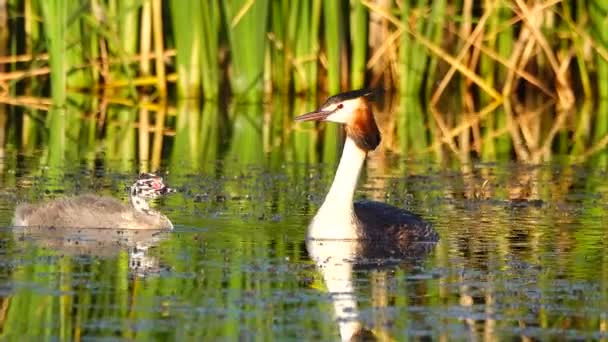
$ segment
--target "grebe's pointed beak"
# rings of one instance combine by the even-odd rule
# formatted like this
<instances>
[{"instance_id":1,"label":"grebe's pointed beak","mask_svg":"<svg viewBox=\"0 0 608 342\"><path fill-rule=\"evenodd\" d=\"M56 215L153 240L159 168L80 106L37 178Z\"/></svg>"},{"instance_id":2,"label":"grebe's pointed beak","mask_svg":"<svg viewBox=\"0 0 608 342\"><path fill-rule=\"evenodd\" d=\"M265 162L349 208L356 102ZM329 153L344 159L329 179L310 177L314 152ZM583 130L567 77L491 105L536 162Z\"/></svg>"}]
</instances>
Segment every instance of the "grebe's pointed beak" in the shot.
<instances>
[{"instance_id":1,"label":"grebe's pointed beak","mask_svg":"<svg viewBox=\"0 0 608 342\"><path fill-rule=\"evenodd\" d=\"M333 111L329 111L317 110L304 114L303 114L294 118L295 121L324 121L329 115L333 113Z\"/></svg>"}]
</instances>

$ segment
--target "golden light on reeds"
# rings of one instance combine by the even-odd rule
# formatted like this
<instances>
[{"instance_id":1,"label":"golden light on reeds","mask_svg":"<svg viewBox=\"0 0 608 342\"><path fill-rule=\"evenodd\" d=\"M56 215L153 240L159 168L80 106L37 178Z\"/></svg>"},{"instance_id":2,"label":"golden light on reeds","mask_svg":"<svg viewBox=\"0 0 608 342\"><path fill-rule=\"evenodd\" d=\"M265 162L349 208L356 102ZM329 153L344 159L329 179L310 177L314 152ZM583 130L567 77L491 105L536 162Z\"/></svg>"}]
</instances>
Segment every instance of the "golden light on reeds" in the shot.
<instances>
[{"instance_id":1,"label":"golden light on reeds","mask_svg":"<svg viewBox=\"0 0 608 342\"><path fill-rule=\"evenodd\" d=\"M11 4L4 14L14 29L0 38L13 45L0 58L0 103L28 108L7 128L22 132L18 145L31 152L31 141L57 146L51 150L62 155L66 126L80 125L66 116L65 106L81 108L97 101L74 99L74 94L112 98L112 102L137 104L141 99L164 106L184 98L225 103L229 95L241 102L262 102L270 96L308 96L314 101L318 90L330 94L355 87L380 86L387 89L387 96L400 97L395 130L400 143L392 146L402 153L422 153L444 148L458 159L476 156L485 160L514 159L536 163L550 159L552 154L570 154L578 162L603 151L607 143L608 114L594 109L608 94L608 40L605 19L608 9L600 2L550 1L538 2L491 0L481 2L417 1L381 2L353 0L349 2L319 1L216 0L199 2L167 1L91 1L79 7L65 1L28 0ZM337 129L322 126L323 159L335 161L340 137ZM151 148L154 156L161 150L160 140L137 139L143 146L129 148L136 156ZM99 138L104 139L107 111L102 107L84 108L97 113ZM174 130L179 120L162 120L155 121L155 131ZM128 116L131 124L149 121L136 114ZM585 112L575 109L590 101ZM47 126L36 129L41 117ZM264 120L261 113L254 120Z\"/></svg>"}]
</instances>

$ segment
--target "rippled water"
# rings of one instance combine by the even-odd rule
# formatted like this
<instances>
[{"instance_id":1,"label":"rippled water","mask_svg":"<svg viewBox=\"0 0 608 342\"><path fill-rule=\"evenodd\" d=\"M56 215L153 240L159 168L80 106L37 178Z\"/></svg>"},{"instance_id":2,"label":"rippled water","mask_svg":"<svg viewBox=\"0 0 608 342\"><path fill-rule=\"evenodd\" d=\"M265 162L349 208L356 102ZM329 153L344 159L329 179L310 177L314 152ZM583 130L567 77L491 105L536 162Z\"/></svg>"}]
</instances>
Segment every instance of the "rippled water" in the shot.
<instances>
[{"instance_id":1,"label":"rippled water","mask_svg":"<svg viewBox=\"0 0 608 342\"><path fill-rule=\"evenodd\" d=\"M605 220L608 204L605 172L563 165L528 166L489 164L457 168L376 156L370 161L357 196L379 200L412 210L432 222L442 239L436 246L414 258L378 267L371 263L361 267L344 261L320 269L307 253L304 238L307 224L324 197L334 172L334 165L286 164L272 167L225 162L212 163L196 171L185 168L166 177L180 192L156 204L173 221L176 231L166 234L149 234L128 232L3 229L0 233L0 337L4 339L63 340L105 340L119 338L145 340L339 340L340 328L350 324L368 329L380 340L402 340L427 337L446 340L533 338L541 340L606 339L608 304L608 259ZM125 188L136 173L114 172L110 167L80 167L66 171L58 178L50 172L4 168L0 198L1 225L8 226L16 203L91 191L126 198ZM337 245L322 251L323 255L340 261L348 247ZM330 287L352 285L352 293L330 293ZM336 318L340 303L355 303Z\"/></svg>"}]
</instances>

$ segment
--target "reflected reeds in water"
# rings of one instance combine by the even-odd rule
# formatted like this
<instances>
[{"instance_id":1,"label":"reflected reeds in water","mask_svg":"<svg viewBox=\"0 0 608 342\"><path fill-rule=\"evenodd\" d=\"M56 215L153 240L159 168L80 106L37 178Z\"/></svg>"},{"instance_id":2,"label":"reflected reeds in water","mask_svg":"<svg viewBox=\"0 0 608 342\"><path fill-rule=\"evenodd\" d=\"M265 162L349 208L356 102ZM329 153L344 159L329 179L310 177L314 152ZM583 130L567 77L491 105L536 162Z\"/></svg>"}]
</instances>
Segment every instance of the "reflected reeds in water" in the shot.
<instances>
[{"instance_id":1,"label":"reflected reeds in water","mask_svg":"<svg viewBox=\"0 0 608 342\"><path fill-rule=\"evenodd\" d=\"M315 266L323 257L308 258L305 243L306 225L321 203L334 174L334 166L283 162L279 167L225 161L201 165L201 169L169 174L170 183L184 190L160 203L161 210L169 215L177 228L157 245L147 249L146 255L157 259L162 272L134 278L127 246L116 248L117 254L111 257L111 247L99 257L82 257L53 247L45 248L26 236L15 239L12 232L0 231L0 295L1 338L39 338L105 339L290 340L335 340L340 338L340 320L336 319L334 299L338 299L338 309L345 311L344 330L367 329L379 339L488 340L520 339L557 340L564 338L598 340L606 336L601 330L607 299L605 261L606 180L602 171L558 164L532 167L513 164L473 164L468 168L405 161L387 152L372 158L356 196L374 199L413 210L432 223L442 238L427 256L403 262L393 257L384 266L356 255L349 246L333 246L330 252L344 257L329 259L336 275L326 286L324 270ZM54 196L95 188L102 192L122 193L131 176L114 174L105 169L64 170L62 181L52 181L33 172L13 172L8 162L1 181L0 210L7 225L17 199ZM334 288L347 288L349 279L353 292L333 297ZM544 201L540 206L528 204L523 199ZM355 302L356 314L347 308ZM521 199L515 206L511 196ZM26 161L29 170L37 170Z\"/></svg>"},{"instance_id":2,"label":"reflected reeds in water","mask_svg":"<svg viewBox=\"0 0 608 342\"><path fill-rule=\"evenodd\" d=\"M291 126L290 104L272 103L278 111L261 109L271 123L248 122L247 115L224 114L221 106L206 103L201 109L186 107L184 117L176 118L170 108L166 116L160 162L170 170L169 180L184 191L159 203L177 229L144 253L163 272L142 271L147 277L133 277L129 242L113 249L61 252L60 242L48 243L48 248L23 234L16 242L12 232L5 234L0 255L0 321L2 338L27 338L84 339L215 339L337 340L341 321L336 321L336 299L346 318L343 330L367 329L379 338L455 340L554 339L605 339L606 285L606 200L608 193L602 163L572 166L559 160L544 165L521 165L513 163L453 163L443 147L439 164L418 154L403 158L386 148L370 155L355 197L372 199L412 210L431 222L442 238L432 253L410 266L396 258L379 261L348 255L347 263L333 258L336 276L327 287L353 288L344 296L332 296L314 286L326 276L306 255L304 244L305 225L322 202L335 171L335 164L320 164L322 133L311 125ZM90 190L120 196L141 160L123 161L115 147L113 154L97 154L94 146L102 146L103 137L91 136L89 144L67 144L69 156L84 156L84 160L69 160L70 169L48 169L45 158L17 155L13 148L6 148L1 171L0 210L4 224L8 224L16 202L43 200ZM259 143L256 152L229 146L248 142L234 135L246 136ZM150 112L148 128L139 127L152 139L158 113ZM315 105L298 98L292 110L300 114ZM391 147L401 147L398 123ZM21 146L13 135L6 136L11 145ZM140 158L151 159L150 145ZM30 141L44 145L43 135ZM339 246L331 249L340 253L350 248ZM179 132L170 130L181 119ZM114 172L127 167L129 175ZM355 302L356 315L347 308ZM198 165L190 159L199 156ZM198 132L191 126L198 121Z\"/></svg>"}]
</instances>

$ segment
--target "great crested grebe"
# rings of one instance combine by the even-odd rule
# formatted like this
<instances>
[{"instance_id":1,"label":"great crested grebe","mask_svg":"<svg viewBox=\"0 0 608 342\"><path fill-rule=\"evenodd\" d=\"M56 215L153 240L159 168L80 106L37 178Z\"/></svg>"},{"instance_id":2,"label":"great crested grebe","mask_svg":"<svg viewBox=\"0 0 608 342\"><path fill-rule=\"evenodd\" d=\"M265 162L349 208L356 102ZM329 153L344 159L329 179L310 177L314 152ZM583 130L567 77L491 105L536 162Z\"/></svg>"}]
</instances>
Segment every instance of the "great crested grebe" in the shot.
<instances>
[{"instance_id":1,"label":"great crested grebe","mask_svg":"<svg viewBox=\"0 0 608 342\"><path fill-rule=\"evenodd\" d=\"M295 121L328 121L345 124L346 137L343 151L335 177L327 196L308 228L307 238L315 240L364 240L370 243L363 245L364 249L377 247L383 250L387 245L397 254L409 254L406 250L415 242L436 242L440 238L432 226L413 213L384 203L371 201L360 201L353 203L353 198L361 170L368 152L374 150L381 142L381 135L373 115L371 101L377 91L363 89L343 93L332 96L317 110L296 117Z\"/></svg>"},{"instance_id":2,"label":"great crested grebe","mask_svg":"<svg viewBox=\"0 0 608 342\"><path fill-rule=\"evenodd\" d=\"M173 229L173 224L166 216L150 208L148 202L161 196L176 191L166 186L161 176L149 173L141 173L130 188L129 195L130 206L112 197L102 197L91 194L87 194L59 199L38 204L29 204L25 203L16 207L12 226L19 227L66 227L89 228L140 229Z\"/></svg>"}]
</instances>

